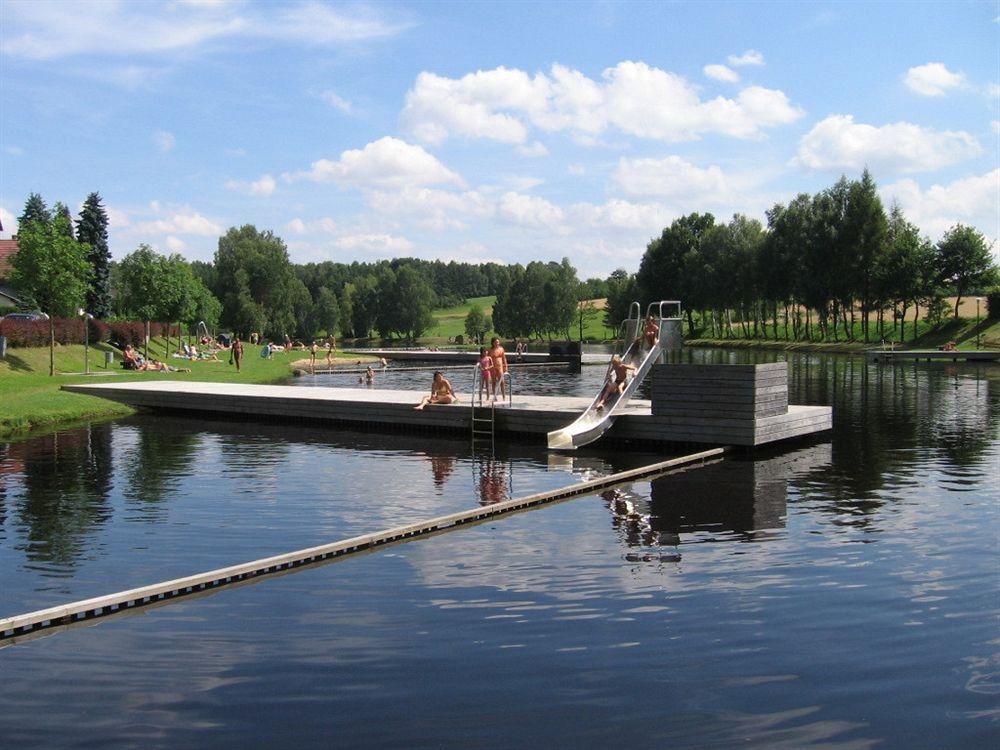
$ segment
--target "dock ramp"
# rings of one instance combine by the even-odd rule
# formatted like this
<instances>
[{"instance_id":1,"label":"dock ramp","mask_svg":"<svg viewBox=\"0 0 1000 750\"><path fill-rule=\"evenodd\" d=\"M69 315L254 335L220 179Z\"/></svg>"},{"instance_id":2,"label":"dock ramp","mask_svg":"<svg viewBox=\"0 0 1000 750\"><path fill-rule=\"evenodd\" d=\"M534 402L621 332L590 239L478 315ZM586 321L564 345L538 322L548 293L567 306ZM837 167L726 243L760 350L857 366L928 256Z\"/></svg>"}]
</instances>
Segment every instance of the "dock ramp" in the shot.
<instances>
[{"instance_id":1,"label":"dock ramp","mask_svg":"<svg viewBox=\"0 0 1000 750\"><path fill-rule=\"evenodd\" d=\"M634 375L627 381L624 391L619 394L617 390L605 398L603 408L598 408L608 379L613 378L610 364L600 391L585 411L573 422L564 428L547 433L548 448L559 450L572 450L596 441L612 426L617 415L625 406L648 374L653 364L659 361L665 348L680 348L681 302L673 300L664 300L649 304L646 316L653 315L659 320L657 343L651 347L647 347L643 331L643 320L640 316L641 308L637 301L631 305L629 318L623 322L626 348L622 357L623 363L636 368ZM664 317L664 308L676 308L676 316Z\"/></svg>"}]
</instances>

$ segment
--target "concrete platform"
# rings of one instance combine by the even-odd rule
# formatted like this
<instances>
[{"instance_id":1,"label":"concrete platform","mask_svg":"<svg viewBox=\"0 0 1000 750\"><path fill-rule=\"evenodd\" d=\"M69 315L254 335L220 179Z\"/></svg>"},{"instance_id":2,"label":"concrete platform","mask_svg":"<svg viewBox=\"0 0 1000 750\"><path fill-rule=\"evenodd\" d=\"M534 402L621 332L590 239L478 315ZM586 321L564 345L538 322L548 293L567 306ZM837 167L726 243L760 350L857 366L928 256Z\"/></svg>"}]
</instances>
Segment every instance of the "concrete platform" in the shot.
<instances>
[{"instance_id":1,"label":"concrete platform","mask_svg":"<svg viewBox=\"0 0 1000 750\"><path fill-rule=\"evenodd\" d=\"M431 406L420 412L413 409L426 391L390 390L355 388L307 388L291 386L172 381L73 384L62 386L63 390L96 396L142 408L239 416L250 419L291 420L377 426L395 430L432 430L471 434L469 398L460 393L461 403L444 406ZM832 425L832 408L817 406L788 406L788 413L751 419L718 417L698 419L652 415L650 400L631 400L605 437L612 440L640 440L646 443L683 443L754 446L828 430ZM591 398L538 396L516 396L513 405L496 408L496 434L527 435L543 443L548 432L568 424L591 403Z\"/></svg>"}]
</instances>

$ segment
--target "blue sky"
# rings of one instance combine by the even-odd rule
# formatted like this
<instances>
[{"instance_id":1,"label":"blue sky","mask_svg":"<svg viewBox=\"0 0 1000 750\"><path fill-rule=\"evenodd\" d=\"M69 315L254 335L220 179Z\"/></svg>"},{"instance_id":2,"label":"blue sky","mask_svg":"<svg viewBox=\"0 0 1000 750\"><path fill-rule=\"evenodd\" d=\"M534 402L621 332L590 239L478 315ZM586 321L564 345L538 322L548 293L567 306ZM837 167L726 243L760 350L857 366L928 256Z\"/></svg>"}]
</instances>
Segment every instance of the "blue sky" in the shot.
<instances>
[{"instance_id":1,"label":"blue sky","mask_svg":"<svg viewBox=\"0 0 1000 750\"><path fill-rule=\"evenodd\" d=\"M1000 236L999 5L995 2L827 3L353 3L172 0L165 2L4 1L1 6L0 214L8 237L29 191L76 208L90 191L100 191L112 217L111 250L119 259L142 242L195 259L210 259L225 228L249 222L282 235L295 262L371 260L396 256L507 262L570 258L584 276L606 274L618 266L635 270L647 242L675 217L694 210L764 217L765 208L871 168L887 204L894 199L933 240L955 222L972 223L992 239Z\"/></svg>"}]
</instances>

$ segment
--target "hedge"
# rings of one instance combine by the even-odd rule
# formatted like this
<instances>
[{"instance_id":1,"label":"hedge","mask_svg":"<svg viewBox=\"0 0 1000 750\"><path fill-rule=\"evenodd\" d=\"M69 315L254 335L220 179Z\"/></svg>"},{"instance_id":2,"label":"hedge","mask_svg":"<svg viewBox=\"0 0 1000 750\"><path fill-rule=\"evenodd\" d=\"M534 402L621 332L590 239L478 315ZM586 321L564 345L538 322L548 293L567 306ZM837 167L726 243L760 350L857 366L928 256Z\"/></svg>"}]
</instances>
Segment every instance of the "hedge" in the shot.
<instances>
[{"instance_id":1,"label":"hedge","mask_svg":"<svg viewBox=\"0 0 1000 750\"><path fill-rule=\"evenodd\" d=\"M89 329L89 343L95 343L109 341L120 348L128 344L139 346L144 343L145 324L141 322L127 321L117 321L109 322L93 319L88 321ZM0 336L5 336L9 347L44 347L49 345L49 320L30 321L1 319L0 324ZM72 344L81 344L85 343L84 322L77 318L58 318L54 318L55 341L61 345ZM162 323L150 323L150 336L166 336L167 332L176 333L176 326Z\"/></svg>"}]
</instances>

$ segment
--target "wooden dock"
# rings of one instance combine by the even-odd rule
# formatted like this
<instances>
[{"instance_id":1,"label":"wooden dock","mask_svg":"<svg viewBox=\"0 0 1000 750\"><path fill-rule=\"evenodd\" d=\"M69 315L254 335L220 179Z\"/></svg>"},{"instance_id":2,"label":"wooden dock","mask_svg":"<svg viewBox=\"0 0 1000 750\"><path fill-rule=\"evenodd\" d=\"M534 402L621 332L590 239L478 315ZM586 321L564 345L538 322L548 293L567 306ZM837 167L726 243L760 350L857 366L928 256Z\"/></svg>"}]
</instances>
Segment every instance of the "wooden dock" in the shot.
<instances>
[{"instance_id":1,"label":"wooden dock","mask_svg":"<svg viewBox=\"0 0 1000 750\"><path fill-rule=\"evenodd\" d=\"M919 361L976 362L995 362L1000 360L1000 351L992 350L956 350L952 351L934 350L868 350L867 356L870 361L891 362Z\"/></svg>"},{"instance_id":2,"label":"wooden dock","mask_svg":"<svg viewBox=\"0 0 1000 750\"><path fill-rule=\"evenodd\" d=\"M505 515L596 492L608 487L646 477L665 475L722 459L726 449L716 448L596 478L560 488L420 521L367 534L196 574L8 617L0 618L0 647L37 632L123 612L271 574L279 573L303 566L331 561L386 545L453 530Z\"/></svg>"},{"instance_id":3,"label":"wooden dock","mask_svg":"<svg viewBox=\"0 0 1000 750\"><path fill-rule=\"evenodd\" d=\"M388 430L437 431L471 434L470 395L459 393L460 403L413 410L426 391L308 387L152 380L145 382L72 384L63 386L64 390L100 397L141 408L233 416L249 419L308 421L333 424L366 425ZM789 406L785 413L768 416L707 414L693 420L690 416L654 415L650 400L633 400L625 407L606 437L614 441L642 441L647 444L666 443L754 446L827 430L832 426L832 409L824 406ZM515 396L512 406L497 406L495 427L497 435L525 435L544 443L547 433L569 424L592 402L590 398L542 396Z\"/></svg>"}]
</instances>

